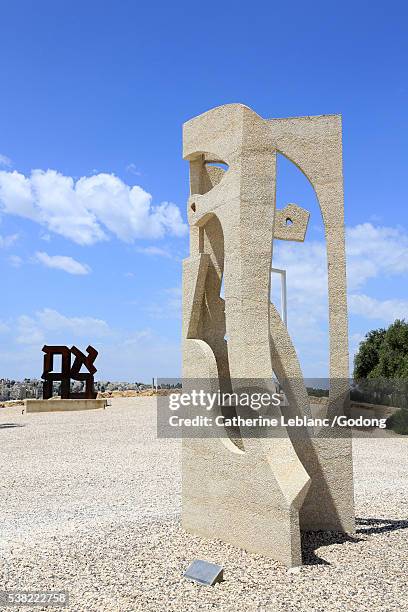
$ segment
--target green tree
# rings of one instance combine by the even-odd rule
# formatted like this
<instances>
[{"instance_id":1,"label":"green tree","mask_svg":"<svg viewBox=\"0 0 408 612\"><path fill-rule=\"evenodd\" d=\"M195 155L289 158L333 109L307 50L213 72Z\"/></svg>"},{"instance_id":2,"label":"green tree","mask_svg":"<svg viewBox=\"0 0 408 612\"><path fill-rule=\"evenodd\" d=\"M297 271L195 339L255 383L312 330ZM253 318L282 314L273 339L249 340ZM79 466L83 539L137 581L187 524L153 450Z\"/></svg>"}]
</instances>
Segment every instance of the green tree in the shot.
<instances>
[{"instance_id":1,"label":"green tree","mask_svg":"<svg viewBox=\"0 0 408 612\"><path fill-rule=\"evenodd\" d=\"M364 340L360 343L358 351L354 359L354 370L353 377L358 380L368 378L370 374L378 365L380 358L380 350L386 334L386 329L379 329L377 330L373 330L367 333Z\"/></svg>"},{"instance_id":2,"label":"green tree","mask_svg":"<svg viewBox=\"0 0 408 612\"><path fill-rule=\"evenodd\" d=\"M371 377L384 377L390 379L401 378L408 379L408 323L403 320L396 320L387 330L382 344L380 348L380 356L378 364L371 373Z\"/></svg>"},{"instance_id":3,"label":"green tree","mask_svg":"<svg viewBox=\"0 0 408 612\"><path fill-rule=\"evenodd\" d=\"M354 360L354 379L360 379L368 378L375 379L385 378L388 379L394 379L399 378L408 379L408 322L398 319L386 329L380 329L371 331L366 335L365 340L361 343Z\"/></svg>"},{"instance_id":4,"label":"green tree","mask_svg":"<svg viewBox=\"0 0 408 612\"><path fill-rule=\"evenodd\" d=\"M353 376L356 383L351 395L353 399L370 403L390 405L408 409L408 322L398 319L386 329L373 330L368 333L359 348L354 361L354 371ZM407 415L402 416L406 419Z\"/></svg>"}]
</instances>

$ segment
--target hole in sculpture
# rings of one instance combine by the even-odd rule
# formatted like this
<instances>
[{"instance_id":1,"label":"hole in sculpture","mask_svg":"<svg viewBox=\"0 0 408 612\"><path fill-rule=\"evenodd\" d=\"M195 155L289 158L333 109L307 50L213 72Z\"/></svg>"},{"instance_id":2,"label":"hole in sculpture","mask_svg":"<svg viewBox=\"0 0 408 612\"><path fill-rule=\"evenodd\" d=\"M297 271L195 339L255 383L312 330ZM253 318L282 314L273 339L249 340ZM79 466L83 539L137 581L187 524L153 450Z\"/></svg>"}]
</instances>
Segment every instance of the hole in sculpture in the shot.
<instances>
[{"instance_id":1,"label":"hole in sculpture","mask_svg":"<svg viewBox=\"0 0 408 612\"><path fill-rule=\"evenodd\" d=\"M228 170L229 166L221 160L216 160L212 161L204 161L204 162L200 176L200 178L195 185L196 193L205 194L212 190L217 185L222 181Z\"/></svg>"},{"instance_id":2,"label":"hole in sculpture","mask_svg":"<svg viewBox=\"0 0 408 612\"><path fill-rule=\"evenodd\" d=\"M220 290L220 296L224 301L225 297L225 292L224 279L224 275L222 275L221 285Z\"/></svg>"},{"instance_id":3,"label":"hole in sculpture","mask_svg":"<svg viewBox=\"0 0 408 612\"><path fill-rule=\"evenodd\" d=\"M225 171L225 172L228 171L229 167L225 162L205 162L205 164L208 168L208 166L213 167L217 167Z\"/></svg>"},{"instance_id":4,"label":"hole in sculpture","mask_svg":"<svg viewBox=\"0 0 408 612\"><path fill-rule=\"evenodd\" d=\"M192 203L190 208L192 208L190 209L194 212L196 212L196 204L194 203Z\"/></svg>"},{"instance_id":5,"label":"hole in sculpture","mask_svg":"<svg viewBox=\"0 0 408 612\"><path fill-rule=\"evenodd\" d=\"M76 381L71 381L70 386L70 392L73 393L81 393L85 391L85 385L84 381L78 381L74 380Z\"/></svg>"},{"instance_id":6,"label":"hole in sculpture","mask_svg":"<svg viewBox=\"0 0 408 612\"><path fill-rule=\"evenodd\" d=\"M62 355L60 354L55 354L53 358L53 367L52 371L55 373L63 371L62 370Z\"/></svg>"},{"instance_id":7,"label":"hole in sculpture","mask_svg":"<svg viewBox=\"0 0 408 612\"><path fill-rule=\"evenodd\" d=\"M277 159L276 210L284 210L288 203L295 203L310 212L309 226L304 242L275 240L273 244L272 268L286 270L288 327L294 346L298 347L300 364L305 376L326 378L328 374L328 305L327 264L325 232L320 206L314 190L307 177L291 160L279 153ZM283 298L282 277L275 273L271 276L271 300L279 314L284 313ZM293 229L296 223L295 217L285 213L283 220L285 227Z\"/></svg>"}]
</instances>

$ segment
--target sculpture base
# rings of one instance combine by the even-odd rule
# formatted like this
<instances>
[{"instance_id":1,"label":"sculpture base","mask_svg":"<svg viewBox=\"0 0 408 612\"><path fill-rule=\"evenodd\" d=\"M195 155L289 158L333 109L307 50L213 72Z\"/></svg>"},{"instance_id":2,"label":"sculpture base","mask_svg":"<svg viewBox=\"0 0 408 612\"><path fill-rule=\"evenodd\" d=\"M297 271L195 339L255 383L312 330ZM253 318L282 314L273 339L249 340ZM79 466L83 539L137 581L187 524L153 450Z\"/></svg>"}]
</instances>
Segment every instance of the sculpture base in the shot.
<instances>
[{"instance_id":1,"label":"sculpture base","mask_svg":"<svg viewBox=\"0 0 408 612\"><path fill-rule=\"evenodd\" d=\"M43 412L54 412L75 411L99 409L106 408L107 404L107 399L52 399L46 400L26 399L24 403L26 413Z\"/></svg>"}]
</instances>

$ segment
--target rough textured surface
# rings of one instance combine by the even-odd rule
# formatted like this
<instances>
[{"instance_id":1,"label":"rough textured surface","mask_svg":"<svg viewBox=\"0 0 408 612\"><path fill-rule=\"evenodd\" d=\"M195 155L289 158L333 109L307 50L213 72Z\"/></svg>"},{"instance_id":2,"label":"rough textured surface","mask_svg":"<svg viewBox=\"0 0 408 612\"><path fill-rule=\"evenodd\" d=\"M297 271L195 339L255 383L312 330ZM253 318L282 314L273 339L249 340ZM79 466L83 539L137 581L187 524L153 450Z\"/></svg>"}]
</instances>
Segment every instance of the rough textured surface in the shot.
<instances>
[{"instance_id":1,"label":"rough textured surface","mask_svg":"<svg viewBox=\"0 0 408 612\"><path fill-rule=\"evenodd\" d=\"M341 118L336 115L265 120L245 105L232 104L218 107L188 121L183 127L183 155L190 163L190 196L188 202L188 217L190 225L190 257L183 263L183 377L185 382L210 378L209 386L219 385L222 391L238 392L250 379L257 388L273 393L273 374L277 376L289 400L290 416L310 415L310 406L298 358L287 330L269 299L273 239L304 240L310 213L291 203L276 212L276 153L283 153L305 173L315 190L320 204L327 240L330 336L330 379L329 416L342 412L348 376L348 343L345 264ZM246 442L245 452L237 452L230 440L186 439L183 443L183 526L192 533L221 539L284 562L289 566L301 564L300 528L354 531L351 443L348 437L301 441L298 433L281 428L280 434L271 445L261 439ZM220 296L223 280L225 300Z\"/></svg>"},{"instance_id":2,"label":"rough textured surface","mask_svg":"<svg viewBox=\"0 0 408 612\"><path fill-rule=\"evenodd\" d=\"M180 526L181 496L181 448L178 440L157 440L155 430L155 400L151 398L113 399L110 410L36 415L35 419L22 414L19 408L0 409L0 425L2 474L0 500L0 589L68 589L71 599L70 611L125 612L237 611L300 612L346 610L350 612L395 612L406 609L408 561L408 486L408 440L386 435L379 439L355 439L353 443L357 524L357 533L352 538L339 534L310 533L304 539L305 566L287 571L283 565L216 540L210 541L185 533ZM181 575L195 557L225 566L223 583L214 587L203 587L186 581Z\"/></svg>"},{"instance_id":3,"label":"rough textured surface","mask_svg":"<svg viewBox=\"0 0 408 612\"><path fill-rule=\"evenodd\" d=\"M100 409L106 408L107 400L103 399L49 399L45 400L27 399L24 402L25 410L27 413L48 412L71 411L76 411Z\"/></svg>"},{"instance_id":4,"label":"rough textured surface","mask_svg":"<svg viewBox=\"0 0 408 612\"><path fill-rule=\"evenodd\" d=\"M310 213L304 209L294 204L288 204L284 209L276 211L273 235L275 239L291 241L297 241L304 242L310 215Z\"/></svg>"}]
</instances>

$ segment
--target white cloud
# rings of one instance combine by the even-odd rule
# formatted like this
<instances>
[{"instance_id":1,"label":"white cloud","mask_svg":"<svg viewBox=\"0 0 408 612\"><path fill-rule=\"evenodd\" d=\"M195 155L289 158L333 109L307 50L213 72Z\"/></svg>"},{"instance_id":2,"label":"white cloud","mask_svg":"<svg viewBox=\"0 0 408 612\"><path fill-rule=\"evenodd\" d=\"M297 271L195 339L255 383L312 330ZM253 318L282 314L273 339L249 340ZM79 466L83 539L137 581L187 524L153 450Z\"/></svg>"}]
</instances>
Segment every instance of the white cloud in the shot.
<instances>
[{"instance_id":1,"label":"white cloud","mask_svg":"<svg viewBox=\"0 0 408 612\"><path fill-rule=\"evenodd\" d=\"M122 341L100 345L100 357L96 364L99 379L122 380L151 382L152 377L162 376L171 377L180 376L180 365L181 361L180 344L178 338L174 341L152 330L144 330L127 333L125 339L122 331ZM120 344L120 358L118 358L118 344Z\"/></svg>"},{"instance_id":2,"label":"white cloud","mask_svg":"<svg viewBox=\"0 0 408 612\"><path fill-rule=\"evenodd\" d=\"M324 241L308 241L301 243L282 242L278 241L274 244L273 266L287 270L288 301L288 327L306 371L314 368L321 364L328 363L327 340L328 315L326 247ZM362 290L367 282L375 278L408 275L408 233L399 227L375 226L369 222L346 229L347 275L349 292L349 314L367 318L367 326L358 334L354 334L350 343L350 353L358 347L357 335L360 339L372 325L371 320L390 323L397 318L408 318L408 301L389 298L384 300L367 296ZM273 274L272 281L272 295L275 305L280 309L279 298L280 288L278 278Z\"/></svg>"},{"instance_id":3,"label":"white cloud","mask_svg":"<svg viewBox=\"0 0 408 612\"><path fill-rule=\"evenodd\" d=\"M6 155L0 154L0 167L10 167L14 164L12 164L12 160L8 157Z\"/></svg>"},{"instance_id":4,"label":"white cloud","mask_svg":"<svg viewBox=\"0 0 408 612\"><path fill-rule=\"evenodd\" d=\"M122 241L131 242L138 238L160 238L167 234L182 236L186 233L187 228L176 205L169 202L163 202L157 206L152 206L152 196L138 186L130 186L112 174L101 173L75 180L69 176L65 176L53 170L33 170L29 178L18 172L0 171L0 208L4 213L16 215L30 219L52 231L82 245L87 245L108 239L111 233Z\"/></svg>"},{"instance_id":5,"label":"white cloud","mask_svg":"<svg viewBox=\"0 0 408 612\"><path fill-rule=\"evenodd\" d=\"M4 376L22 379L27 376L39 376L42 368L42 356L41 349L44 344L70 346L74 343L84 352L88 344L92 344L100 353L95 364L98 370L97 379L151 381L152 375L179 376L180 352L180 344L178 338L172 340L150 329L135 330L110 328L106 321L86 316L69 317L53 309L45 308L31 315L22 315L4 325L0 321L0 332L8 333L7 345L0 346L0 370Z\"/></svg>"},{"instance_id":6,"label":"white cloud","mask_svg":"<svg viewBox=\"0 0 408 612\"><path fill-rule=\"evenodd\" d=\"M42 345L45 340L44 332L39 326L37 320L25 315L23 315L18 318L17 326L17 330L16 343L21 344Z\"/></svg>"},{"instance_id":7,"label":"white cloud","mask_svg":"<svg viewBox=\"0 0 408 612\"><path fill-rule=\"evenodd\" d=\"M347 277L349 291L360 288L370 279L383 276L398 275L408 273L408 233L401 228L375 226L370 223L365 223L346 229ZM326 248L324 241L306 241L305 243L275 242L274 267L286 268L291 291L299 293L296 299L300 301L316 301L316 297L327 294L327 277Z\"/></svg>"},{"instance_id":8,"label":"white cloud","mask_svg":"<svg viewBox=\"0 0 408 612\"><path fill-rule=\"evenodd\" d=\"M152 246L148 246L150 247L139 247L135 250L140 253L153 256L158 256L162 257L171 258L171 254L166 250L158 247Z\"/></svg>"},{"instance_id":9,"label":"white cloud","mask_svg":"<svg viewBox=\"0 0 408 612\"><path fill-rule=\"evenodd\" d=\"M126 166L126 171L136 176L141 176L141 172L137 169L137 166L133 163L131 163Z\"/></svg>"},{"instance_id":10,"label":"white cloud","mask_svg":"<svg viewBox=\"0 0 408 612\"><path fill-rule=\"evenodd\" d=\"M408 272L408 233L401 228L395 227L374 226L370 223L365 223L347 229L346 236L348 272L348 283L349 289L354 290L361 287L367 280L377 277L404 274Z\"/></svg>"},{"instance_id":11,"label":"white cloud","mask_svg":"<svg viewBox=\"0 0 408 612\"><path fill-rule=\"evenodd\" d=\"M305 368L305 375L317 375L321 372L326 376L328 360L328 346L327 333L328 317L327 270L325 246L323 242L314 241L304 243L276 242L274 246L273 267L287 270L287 289L288 329L297 350L299 357ZM272 274L272 300L280 313L280 280L277 274Z\"/></svg>"},{"instance_id":12,"label":"white cloud","mask_svg":"<svg viewBox=\"0 0 408 612\"><path fill-rule=\"evenodd\" d=\"M383 300L379 300L368 296L364 294L353 294L348 297L349 308L349 312L353 314L360 315L368 319L375 319L390 323L399 318L404 318L408 321L408 300L389 299Z\"/></svg>"},{"instance_id":13,"label":"white cloud","mask_svg":"<svg viewBox=\"0 0 408 612\"><path fill-rule=\"evenodd\" d=\"M288 280L290 279L291 297L300 303L305 302L310 303L310 301L316 304L316 299L327 295L327 275L326 252L324 242L312 241L303 243L292 242L294 243L285 242L275 243L273 262L273 267L286 269ZM272 280L272 287L279 283L277 276L273 275Z\"/></svg>"},{"instance_id":14,"label":"white cloud","mask_svg":"<svg viewBox=\"0 0 408 612\"><path fill-rule=\"evenodd\" d=\"M401 228L383 227L375 227L370 222L346 229L347 274L348 290L360 289L369 279L385 277L408 274L408 233ZM310 241L305 243L275 242L273 266L286 269L288 281L288 298L299 315L302 308L307 306L320 316L327 308L327 295L327 274L326 251L325 243L320 241ZM387 300L396 304L405 303L392 300ZM273 283L277 282L273 276Z\"/></svg>"},{"instance_id":15,"label":"white cloud","mask_svg":"<svg viewBox=\"0 0 408 612\"><path fill-rule=\"evenodd\" d=\"M11 234L13 235L3 236L0 235L0 248L9 248L18 240L19 236L18 234Z\"/></svg>"},{"instance_id":16,"label":"white cloud","mask_svg":"<svg viewBox=\"0 0 408 612\"><path fill-rule=\"evenodd\" d=\"M10 255L8 258L8 260L11 266L17 268L21 267L22 263L23 265L23 260L20 256L16 255Z\"/></svg>"},{"instance_id":17,"label":"white cloud","mask_svg":"<svg viewBox=\"0 0 408 612\"><path fill-rule=\"evenodd\" d=\"M17 334L16 341L20 344L55 344L70 345L75 338L84 338L87 343L92 342L96 338L103 338L110 335L111 331L108 324L103 320L90 317L68 317L53 309L45 308L43 310L36 312L34 316L21 315L17 320Z\"/></svg>"},{"instance_id":18,"label":"white cloud","mask_svg":"<svg viewBox=\"0 0 408 612\"><path fill-rule=\"evenodd\" d=\"M77 275L88 275L91 270L89 266L81 263L71 257L58 255L52 256L49 255L45 252L37 252L35 255L35 260L47 267L62 270L70 274Z\"/></svg>"}]
</instances>

